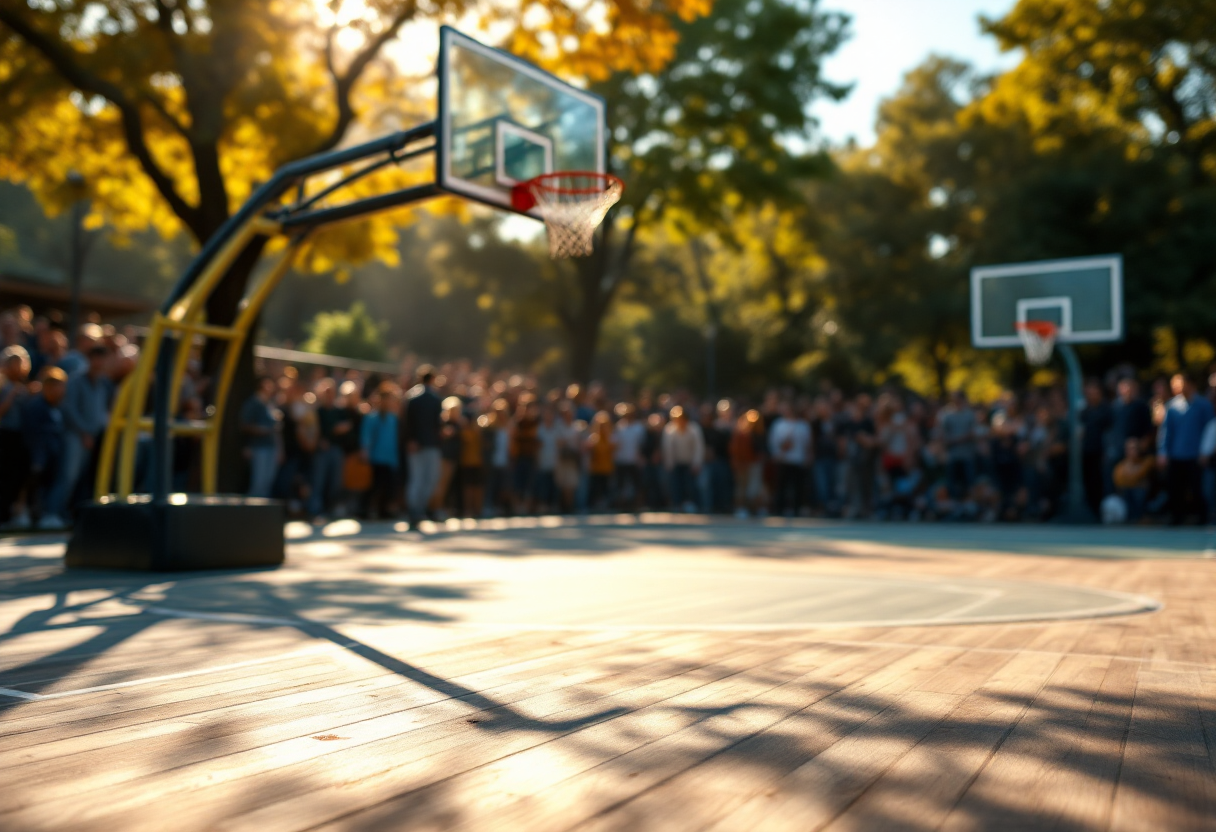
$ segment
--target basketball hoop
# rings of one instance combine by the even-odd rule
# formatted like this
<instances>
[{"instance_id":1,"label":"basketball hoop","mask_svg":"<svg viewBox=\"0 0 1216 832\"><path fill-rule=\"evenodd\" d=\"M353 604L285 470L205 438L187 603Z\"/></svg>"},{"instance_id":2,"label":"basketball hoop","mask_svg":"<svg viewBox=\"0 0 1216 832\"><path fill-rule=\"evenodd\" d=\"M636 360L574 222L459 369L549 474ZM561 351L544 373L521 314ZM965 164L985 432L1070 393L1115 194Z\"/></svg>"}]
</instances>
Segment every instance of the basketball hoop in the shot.
<instances>
[{"instance_id":1,"label":"basketball hoop","mask_svg":"<svg viewBox=\"0 0 1216 832\"><path fill-rule=\"evenodd\" d=\"M620 198L624 189L623 181L609 174L579 171L544 174L517 185L512 189L512 206L523 213L535 207L546 223L551 257L555 259L591 255L593 248L593 235L608 211Z\"/></svg>"},{"instance_id":2,"label":"basketball hoop","mask_svg":"<svg viewBox=\"0 0 1216 832\"><path fill-rule=\"evenodd\" d=\"M1028 363L1035 366L1041 366L1047 364L1052 356L1058 332L1057 324L1047 321L1038 321L1033 320L1016 323L1018 335L1024 347Z\"/></svg>"}]
</instances>

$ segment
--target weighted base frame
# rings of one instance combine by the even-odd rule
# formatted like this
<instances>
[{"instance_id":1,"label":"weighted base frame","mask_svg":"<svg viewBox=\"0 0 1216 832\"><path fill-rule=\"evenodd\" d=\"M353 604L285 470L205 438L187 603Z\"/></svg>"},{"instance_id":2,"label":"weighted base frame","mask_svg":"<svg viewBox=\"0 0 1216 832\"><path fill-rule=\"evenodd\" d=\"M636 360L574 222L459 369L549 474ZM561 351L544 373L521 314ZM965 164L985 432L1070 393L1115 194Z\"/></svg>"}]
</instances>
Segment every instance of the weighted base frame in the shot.
<instances>
[{"instance_id":1,"label":"weighted base frame","mask_svg":"<svg viewBox=\"0 0 1216 832\"><path fill-rule=\"evenodd\" d=\"M285 549L284 531L285 511L282 502L238 497L191 495L180 503L155 503L148 501L96 502L80 507L65 559L66 567L153 571L176 571L280 566L284 561Z\"/></svg>"}]
</instances>

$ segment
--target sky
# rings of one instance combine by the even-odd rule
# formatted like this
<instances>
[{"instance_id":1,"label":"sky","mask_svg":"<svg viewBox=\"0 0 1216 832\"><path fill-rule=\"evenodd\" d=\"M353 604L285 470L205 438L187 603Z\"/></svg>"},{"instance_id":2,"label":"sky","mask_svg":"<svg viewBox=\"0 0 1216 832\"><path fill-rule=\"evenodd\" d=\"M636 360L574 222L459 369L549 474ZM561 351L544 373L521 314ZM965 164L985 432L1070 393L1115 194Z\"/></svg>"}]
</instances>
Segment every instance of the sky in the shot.
<instances>
[{"instance_id":1,"label":"sky","mask_svg":"<svg viewBox=\"0 0 1216 832\"><path fill-rule=\"evenodd\" d=\"M853 37L824 63L824 76L835 82L854 82L853 92L840 104L820 102L814 108L823 135L837 145L852 137L864 146L874 140L873 126L879 102L899 89L903 75L933 52L966 60L982 71L1011 68L1017 62L1016 53L1001 53L994 39L981 33L977 19L981 13L996 18L1014 6L1013 0L821 0L820 9L845 12L851 15Z\"/></svg>"}]
</instances>

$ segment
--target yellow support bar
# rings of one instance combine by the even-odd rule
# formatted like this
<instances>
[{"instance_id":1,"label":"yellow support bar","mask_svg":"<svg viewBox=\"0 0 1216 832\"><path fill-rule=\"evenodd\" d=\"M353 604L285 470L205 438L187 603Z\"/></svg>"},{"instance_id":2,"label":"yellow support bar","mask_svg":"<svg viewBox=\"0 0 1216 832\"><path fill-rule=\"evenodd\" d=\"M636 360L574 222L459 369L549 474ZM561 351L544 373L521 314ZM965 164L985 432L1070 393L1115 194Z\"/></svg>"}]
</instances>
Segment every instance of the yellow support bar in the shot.
<instances>
[{"instance_id":1,"label":"yellow support bar","mask_svg":"<svg viewBox=\"0 0 1216 832\"><path fill-rule=\"evenodd\" d=\"M102 441L95 480L95 497L100 499L110 493L115 457L121 426L125 423L128 404L132 391L133 372L120 385L116 394L111 418Z\"/></svg>"},{"instance_id":2,"label":"yellow support bar","mask_svg":"<svg viewBox=\"0 0 1216 832\"><path fill-rule=\"evenodd\" d=\"M182 348L176 357L172 382L171 415L176 413L181 382L188 364L191 336L200 335L229 342L227 353L237 351L246 334L249 323L243 316L237 316L245 323L229 327L211 325L204 322L206 302L238 256L253 239L259 235L274 236L280 232L280 224L263 217L254 217L236 232L167 315L155 314L135 368L121 386L113 411L113 419L103 440L95 485L97 498L108 495L113 481L117 499L125 499L133 492L136 456L140 432L150 430L150 422L144 415L155 366L166 332L170 330L182 334ZM215 469L218 452L218 426L223 416L223 408L218 405L212 418L214 427L196 432L204 438L204 479L211 470L209 494L215 491Z\"/></svg>"},{"instance_id":3,"label":"yellow support bar","mask_svg":"<svg viewBox=\"0 0 1216 832\"><path fill-rule=\"evenodd\" d=\"M130 380L131 392L127 399L127 406L121 434L121 445L118 452L116 493L121 500L132 494L134 483L134 473L138 440L139 421L145 408L152 375L163 337L163 319L158 313L153 320L138 361Z\"/></svg>"},{"instance_id":4,"label":"yellow support bar","mask_svg":"<svg viewBox=\"0 0 1216 832\"><path fill-rule=\"evenodd\" d=\"M215 493L217 480L220 431L218 427L222 422L243 343L266 301L285 276L301 250L303 243L297 242L292 244L266 277L243 302L233 327L240 336L230 340L226 347L222 369L217 380L212 419L217 427L215 431L204 436L202 455L202 491L207 494Z\"/></svg>"},{"instance_id":5,"label":"yellow support bar","mask_svg":"<svg viewBox=\"0 0 1216 832\"><path fill-rule=\"evenodd\" d=\"M200 335L219 340L229 340L241 336L234 327L230 327L200 323L186 323L166 320L166 328L187 335Z\"/></svg>"},{"instance_id":6,"label":"yellow support bar","mask_svg":"<svg viewBox=\"0 0 1216 832\"><path fill-rule=\"evenodd\" d=\"M203 308L217 285L246 246L257 236L276 236L281 228L280 224L263 217L255 217L237 231L233 235L185 294L171 309L167 317L176 322L192 322L197 311Z\"/></svg>"}]
</instances>

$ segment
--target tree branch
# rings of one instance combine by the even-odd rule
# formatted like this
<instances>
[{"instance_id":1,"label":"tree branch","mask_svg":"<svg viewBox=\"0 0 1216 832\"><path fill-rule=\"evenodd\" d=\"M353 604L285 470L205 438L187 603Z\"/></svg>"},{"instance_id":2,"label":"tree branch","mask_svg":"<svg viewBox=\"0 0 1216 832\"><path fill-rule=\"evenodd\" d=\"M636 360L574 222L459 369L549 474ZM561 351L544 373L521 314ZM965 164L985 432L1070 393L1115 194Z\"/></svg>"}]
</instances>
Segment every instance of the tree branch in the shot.
<instances>
[{"instance_id":1,"label":"tree branch","mask_svg":"<svg viewBox=\"0 0 1216 832\"><path fill-rule=\"evenodd\" d=\"M143 122L138 103L131 100L122 88L96 75L78 63L69 52L24 19L17 12L0 7L0 22L10 29L46 60L65 81L82 91L101 96L118 108L125 140L129 149L176 215L198 235L199 212L180 195L170 178L152 157L143 133Z\"/></svg>"},{"instance_id":2,"label":"tree branch","mask_svg":"<svg viewBox=\"0 0 1216 832\"><path fill-rule=\"evenodd\" d=\"M373 38L367 46L353 58L345 72L338 73L333 58L333 29L326 36L325 56L326 64L334 84L334 96L338 115L334 126L328 135L313 149L312 154L328 151L337 146L345 135L356 116L350 100L351 92L367 68L387 43L395 38L401 27L416 15L417 9L417 0L407 0L386 28Z\"/></svg>"}]
</instances>

